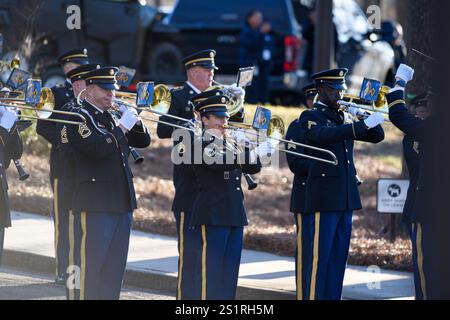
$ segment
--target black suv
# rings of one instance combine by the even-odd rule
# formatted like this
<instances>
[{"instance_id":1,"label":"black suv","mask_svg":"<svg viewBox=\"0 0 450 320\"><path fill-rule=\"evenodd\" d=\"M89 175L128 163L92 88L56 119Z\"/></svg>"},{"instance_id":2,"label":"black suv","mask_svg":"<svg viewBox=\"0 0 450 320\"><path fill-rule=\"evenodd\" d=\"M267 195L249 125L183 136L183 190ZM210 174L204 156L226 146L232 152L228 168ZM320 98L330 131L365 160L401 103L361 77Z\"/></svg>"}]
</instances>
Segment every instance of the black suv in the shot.
<instances>
[{"instance_id":1,"label":"black suv","mask_svg":"<svg viewBox=\"0 0 450 320\"><path fill-rule=\"evenodd\" d=\"M63 52L73 47L86 46L89 50L89 55L101 63L117 65L121 64L138 69L139 78L145 80L153 80L160 83L177 84L185 80L181 57L205 48L214 48L217 52L218 76L236 74L238 69L239 35L244 25L245 17L248 11L257 8L272 22L276 51L273 55L274 65L271 81L275 94L290 93L298 97L300 31L292 9L291 0L234 0L222 1L178 0L171 14L163 13L136 0L121 1L103 0L54 0L43 2L33 22L33 51L28 62L29 69L40 75L47 85L62 80L62 75L55 58ZM10 44L12 36L17 30L12 28L12 21L17 21L24 18L18 13L25 5L37 7L38 0L2 0L0 4L0 31L5 35L5 44ZM82 26L80 30L67 30L66 21L69 16L66 12L68 5L76 5L81 8ZM18 49L21 43L15 43L10 49ZM27 20L15 25L27 25Z\"/></svg>"}]
</instances>

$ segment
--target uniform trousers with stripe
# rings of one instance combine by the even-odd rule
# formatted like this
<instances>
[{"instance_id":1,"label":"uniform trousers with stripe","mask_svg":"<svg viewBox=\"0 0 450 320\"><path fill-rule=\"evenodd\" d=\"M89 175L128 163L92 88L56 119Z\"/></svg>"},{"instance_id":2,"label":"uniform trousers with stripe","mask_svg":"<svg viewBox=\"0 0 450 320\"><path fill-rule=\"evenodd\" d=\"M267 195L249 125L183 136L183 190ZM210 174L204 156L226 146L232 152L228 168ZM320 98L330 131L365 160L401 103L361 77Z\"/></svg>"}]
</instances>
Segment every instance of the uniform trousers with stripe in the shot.
<instances>
[{"instance_id":1,"label":"uniform trousers with stripe","mask_svg":"<svg viewBox=\"0 0 450 320\"><path fill-rule=\"evenodd\" d=\"M119 299L128 254L129 242L132 220L132 213L123 214L119 213L95 213L83 212L74 214L71 223L71 227L70 238L74 237L73 244L71 240L70 260L75 262L75 264L79 269L79 283L70 288L72 278L69 275L68 286L68 299L93 300L115 300Z\"/></svg>"},{"instance_id":2,"label":"uniform trousers with stripe","mask_svg":"<svg viewBox=\"0 0 450 320\"><path fill-rule=\"evenodd\" d=\"M4 238L5 228L1 227L0 228L0 266L1 264L3 251L4 243Z\"/></svg>"},{"instance_id":3,"label":"uniform trousers with stripe","mask_svg":"<svg viewBox=\"0 0 450 320\"><path fill-rule=\"evenodd\" d=\"M412 245L412 250L413 272L414 276L415 298L417 300L426 300L426 284L424 268L423 237L422 223L413 223L407 225L409 230L410 237Z\"/></svg>"},{"instance_id":4,"label":"uniform trousers with stripe","mask_svg":"<svg viewBox=\"0 0 450 320\"><path fill-rule=\"evenodd\" d=\"M352 211L342 211L338 212L327 212L307 213L297 214L295 217L297 229L297 235L295 261L297 297L300 300L340 300L342 295L342 289L350 242L352 223Z\"/></svg>"},{"instance_id":5,"label":"uniform trousers with stripe","mask_svg":"<svg viewBox=\"0 0 450 320\"><path fill-rule=\"evenodd\" d=\"M197 254L201 256L201 250L197 249L201 247L202 239L201 228L197 228L189 226L189 223L191 212L174 212L177 227L178 239L178 249L179 253L178 266L177 300L190 300L199 299L199 294L196 292L194 279L195 265L198 260Z\"/></svg>"},{"instance_id":6,"label":"uniform trousers with stripe","mask_svg":"<svg viewBox=\"0 0 450 320\"><path fill-rule=\"evenodd\" d=\"M241 257L243 237L243 227L232 227L210 226L201 225L196 227L201 233L201 239L196 248L197 252L193 275L194 281L195 299L208 300L231 300L235 299Z\"/></svg>"},{"instance_id":7,"label":"uniform trousers with stripe","mask_svg":"<svg viewBox=\"0 0 450 320\"><path fill-rule=\"evenodd\" d=\"M69 197L70 195L65 194L64 185L64 180L55 178L53 181L54 201L54 209L53 213L54 223L54 241L56 261L56 275L59 277L66 278L69 255L69 211L68 202L65 198Z\"/></svg>"}]
</instances>

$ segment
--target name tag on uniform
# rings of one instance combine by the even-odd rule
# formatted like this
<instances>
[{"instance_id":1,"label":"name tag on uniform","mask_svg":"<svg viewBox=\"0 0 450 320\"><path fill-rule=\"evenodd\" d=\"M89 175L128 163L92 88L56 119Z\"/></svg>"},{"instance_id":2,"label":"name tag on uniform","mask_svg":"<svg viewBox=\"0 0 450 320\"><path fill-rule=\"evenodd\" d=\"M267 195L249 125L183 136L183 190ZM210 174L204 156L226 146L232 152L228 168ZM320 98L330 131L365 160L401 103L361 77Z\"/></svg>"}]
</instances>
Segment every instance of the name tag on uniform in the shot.
<instances>
[{"instance_id":1,"label":"name tag on uniform","mask_svg":"<svg viewBox=\"0 0 450 320\"><path fill-rule=\"evenodd\" d=\"M229 179L229 173L230 172L226 171L224 173L224 179L227 180Z\"/></svg>"}]
</instances>

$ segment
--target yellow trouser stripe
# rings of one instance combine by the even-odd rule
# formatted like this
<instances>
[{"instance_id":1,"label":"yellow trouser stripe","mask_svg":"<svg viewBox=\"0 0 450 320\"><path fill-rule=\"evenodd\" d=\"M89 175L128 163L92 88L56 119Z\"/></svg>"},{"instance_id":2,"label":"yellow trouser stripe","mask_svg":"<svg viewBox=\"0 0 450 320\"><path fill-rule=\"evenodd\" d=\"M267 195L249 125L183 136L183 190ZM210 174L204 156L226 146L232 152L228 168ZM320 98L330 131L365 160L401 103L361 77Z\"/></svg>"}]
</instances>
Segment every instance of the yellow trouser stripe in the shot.
<instances>
[{"instance_id":1,"label":"yellow trouser stripe","mask_svg":"<svg viewBox=\"0 0 450 320\"><path fill-rule=\"evenodd\" d=\"M315 300L316 279L317 275L319 246L319 241L320 219L320 212L316 212L315 215L315 230L314 235L313 256L313 262L311 278L310 299L311 300Z\"/></svg>"},{"instance_id":2,"label":"yellow trouser stripe","mask_svg":"<svg viewBox=\"0 0 450 320\"><path fill-rule=\"evenodd\" d=\"M303 300L302 283L302 230L302 221L301 214L298 214L297 217L298 224L297 245L297 300Z\"/></svg>"},{"instance_id":3,"label":"yellow trouser stripe","mask_svg":"<svg viewBox=\"0 0 450 320\"><path fill-rule=\"evenodd\" d=\"M70 267L74 266L74 232L74 217L71 211L69 211L69 265ZM69 300L74 300L74 288L73 288L69 290Z\"/></svg>"},{"instance_id":4,"label":"yellow trouser stripe","mask_svg":"<svg viewBox=\"0 0 450 320\"><path fill-rule=\"evenodd\" d=\"M180 224L179 228L180 232L180 243L179 262L178 283L178 294L177 299L181 301L182 296L181 292L182 274L183 266L184 246L184 212L181 212L180 219Z\"/></svg>"},{"instance_id":5,"label":"yellow trouser stripe","mask_svg":"<svg viewBox=\"0 0 450 320\"><path fill-rule=\"evenodd\" d=\"M80 299L83 300L85 299L85 283L86 261L86 241L87 231L86 226L87 228L86 221L86 213L84 210L81 214L81 226L82 230L81 249L80 257L81 261L81 272L80 278L81 276L80 285Z\"/></svg>"},{"instance_id":6,"label":"yellow trouser stripe","mask_svg":"<svg viewBox=\"0 0 450 320\"><path fill-rule=\"evenodd\" d=\"M202 300L206 300L206 249L207 245L206 236L206 229L205 225L203 225L201 226L202 230L202 241L203 245L202 252Z\"/></svg>"},{"instance_id":7,"label":"yellow trouser stripe","mask_svg":"<svg viewBox=\"0 0 450 320\"><path fill-rule=\"evenodd\" d=\"M56 270L56 275L59 276L58 273L58 262L59 264L58 258L59 228L59 218L58 197L58 180L56 177L54 180L53 190L54 192L54 207L55 235L54 243L55 249Z\"/></svg>"},{"instance_id":8,"label":"yellow trouser stripe","mask_svg":"<svg viewBox=\"0 0 450 320\"><path fill-rule=\"evenodd\" d=\"M417 255L418 261L417 261L420 278L421 288L423 293L423 297L425 300L427 299L426 294L426 287L425 276L423 270L423 261L422 240L422 228L420 223L417 223L417 232L416 239L417 251Z\"/></svg>"}]
</instances>

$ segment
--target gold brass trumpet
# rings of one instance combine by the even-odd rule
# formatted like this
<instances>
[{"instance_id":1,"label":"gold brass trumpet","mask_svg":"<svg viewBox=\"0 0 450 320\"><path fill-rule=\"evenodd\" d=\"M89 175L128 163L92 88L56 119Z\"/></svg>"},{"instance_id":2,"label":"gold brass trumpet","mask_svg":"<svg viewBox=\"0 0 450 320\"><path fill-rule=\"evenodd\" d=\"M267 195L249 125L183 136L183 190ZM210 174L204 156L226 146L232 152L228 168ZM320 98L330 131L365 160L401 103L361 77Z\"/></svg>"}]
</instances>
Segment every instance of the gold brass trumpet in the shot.
<instances>
[{"instance_id":1,"label":"gold brass trumpet","mask_svg":"<svg viewBox=\"0 0 450 320\"><path fill-rule=\"evenodd\" d=\"M86 119L79 113L59 110L54 110L55 105L55 101L53 93L50 88L42 88L40 93L38 105L32 106L27 104L24 99L12 98L0 98L0 103L7 107L11 107L16 108L20 110L28 110L33 111L34 115L20 115L20 118L24 119L39 120L49 121L52 122L77 125L86 123ZM72 121L68 120L58 119L49 118L52 113L79 117L81 121Z\"/></svg>"}]
</instances>

